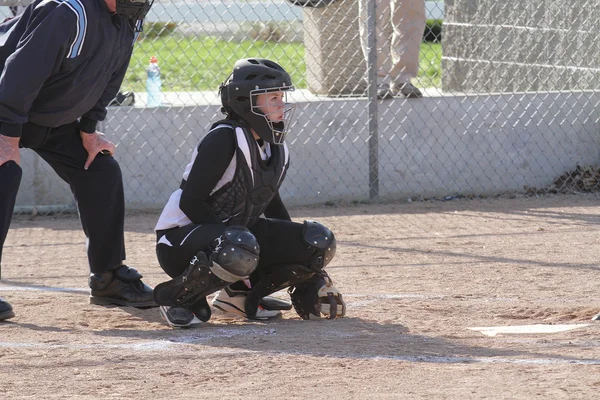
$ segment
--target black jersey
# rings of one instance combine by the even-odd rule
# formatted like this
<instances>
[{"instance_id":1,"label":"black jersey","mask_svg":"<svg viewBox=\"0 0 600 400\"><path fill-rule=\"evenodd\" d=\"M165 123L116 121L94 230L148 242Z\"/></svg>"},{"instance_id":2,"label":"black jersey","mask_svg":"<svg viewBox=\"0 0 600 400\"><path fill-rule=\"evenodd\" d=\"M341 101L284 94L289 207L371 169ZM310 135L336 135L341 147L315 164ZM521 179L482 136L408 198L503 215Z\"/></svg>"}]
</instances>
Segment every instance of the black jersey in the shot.
<instances>
[{"instance_id":1,"label":"black jersey","mask_svg":"<svg viewBox=\"0 0 600 400\"><path fill-rule=\"evenodd\" d=\"M81 128L86 132L94 132L97 122L105 118L107 105L117 94L128 66L136 36L134 22L117 14L111 14L104 0L35 0L19 17L0 25L0 64L3 68L0 77L0 133L7 136L20 137L23 123L30 121L40 126L57 127L81 119Z\"/></svg>"},{"instance_id":2,"label":"black jersey","mask_svg":"<svg viewBox=\"0 0 600 400\"><path fill-rule=\"evenodd\" d=\"M164 230L193 223L198 224L213 222L251 226L261 214L271 218L291 220L290 216L282 202L278 192L289 166L289 152L286 144L274 146L265 143L263 150L246 127L231 125L232 121L221 121L215 125L194 151L191 161L184 170L182 186L172 194L160 217L155 229Z\"/></svg>"}]
</instances>

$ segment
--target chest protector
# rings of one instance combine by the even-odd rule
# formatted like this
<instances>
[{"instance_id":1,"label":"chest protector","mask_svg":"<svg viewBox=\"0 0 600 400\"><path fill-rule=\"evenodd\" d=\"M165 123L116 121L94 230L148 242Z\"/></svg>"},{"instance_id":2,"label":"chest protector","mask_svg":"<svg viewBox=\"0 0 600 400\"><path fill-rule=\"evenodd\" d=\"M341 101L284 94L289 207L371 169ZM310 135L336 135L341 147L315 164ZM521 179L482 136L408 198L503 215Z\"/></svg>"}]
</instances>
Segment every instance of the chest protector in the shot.
<instances>
[{"instance_id":1,"label":"chest protector","mask_svg":"<svg viewBox=\"0 0 600 400\"><path fill-rule=\"evenodd\" d=\"M218 218L228 225L242 225L250 228L263 213L267 206L277 193L284 179L289 163L289 152L286 144L270 146L271 154L269 160L263 161L256 141L247 126L237 121L231 120L223 120L214 124L211 129L222 124L233 126L236 143L236 150L234 156L236 161L236 165L232 180L211 194L208 201Z\"/></svg>"}]
</instances>

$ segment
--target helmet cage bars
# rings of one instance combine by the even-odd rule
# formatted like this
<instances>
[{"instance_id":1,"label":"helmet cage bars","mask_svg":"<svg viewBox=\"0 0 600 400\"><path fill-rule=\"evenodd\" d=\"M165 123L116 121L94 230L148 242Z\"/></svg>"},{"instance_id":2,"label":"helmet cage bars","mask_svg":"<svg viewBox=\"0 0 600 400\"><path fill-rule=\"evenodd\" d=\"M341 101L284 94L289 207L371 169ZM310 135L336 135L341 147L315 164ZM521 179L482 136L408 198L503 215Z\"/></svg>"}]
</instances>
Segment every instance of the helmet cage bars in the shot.
<instances>
[{"instance_id":1,"label":"helmet cage bars","mask_svg":"<svg viewBox=\"0 0 600 400\"><path fill-rule=\"evenodd\" d=\"M294 89L289 74L278 64L267 59L251 58L238 60L234 66L234 70L219 88L223 112L231 118L243 120L253 132L266 142L279 145L283 143L292 117L294 106L287 103L287 92ZM283 92L285 96L284 102L285 106L283 120L279 122L272 122L266 114L257 107L257 96L271 92Z\"/></svg>"},{"instance_id":2,"label":"helmet cage bars","mask_svg":"<svg viewBox=\"0 0 600 400\"><path fill-rule=\"evenodd\" d=\"M259 89L250 90L250 107L253 114L263 118L270 130L272 135L270 139L264 138L263 139L270 143L278 145L283 143L289 129L295 108L295 104L288 103L287 98L287 93L294 90L294 86L283 86L277 87ZM264 113L256 103L258 95L266 94L276 92L283 92L283 102L284 104L283 117L281 121L274 122ZM268 101L265 107L269 107Z\"/></svg>"},{"instance_id":3,"label":"helmet cage bars","mask_svg":"<svg viewBox=\"0 0 600 400\"><path fill-rule=\"evenodd\" d=\"M155 0L116 0L116 13L125 17L132 20L143 20L149 11L154 1Z\"/></svg>"}]
</instances>

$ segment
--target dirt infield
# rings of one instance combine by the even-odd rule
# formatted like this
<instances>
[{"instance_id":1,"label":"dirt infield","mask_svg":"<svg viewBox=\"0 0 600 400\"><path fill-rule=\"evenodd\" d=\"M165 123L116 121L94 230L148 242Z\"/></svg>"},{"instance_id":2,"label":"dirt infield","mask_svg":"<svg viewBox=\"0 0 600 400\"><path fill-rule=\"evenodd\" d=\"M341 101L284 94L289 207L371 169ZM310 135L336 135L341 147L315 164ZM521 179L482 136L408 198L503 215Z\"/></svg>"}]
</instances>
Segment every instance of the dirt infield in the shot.
<instances>
[{"instance_id":1,"label":"dirt infield","mask_svg":"<svg viewBox=\"0 0 600 400\"><path fill-rule=\"evenodd\" d=\"M600 308L599 246L600 242L600 201L596 195L562 195L553 197L429 202L405 204L293 209L294 220L316 219L329 226L338 238L338 254L328 269L348 303L348 318L332 321L301 321L292 310L283 314L283 319L259 324L216 314L211 321L195 329L173 330L163 323L156 308L143 310L89 305L84 240L77 218L16 218L5 247L0 295L11 301L18 316L0 325L0 398L77 399L117 398L146 399L468 399L597 398L600 387L600 323L589 320ZM128 262L143 273L147 283L154 285L167 278L155 261L153 226L158 215L129 215L127 221ZM563 325L590 324L566 332L486 335L468 328L538 324Z\"/></svg>"}]
</instances>

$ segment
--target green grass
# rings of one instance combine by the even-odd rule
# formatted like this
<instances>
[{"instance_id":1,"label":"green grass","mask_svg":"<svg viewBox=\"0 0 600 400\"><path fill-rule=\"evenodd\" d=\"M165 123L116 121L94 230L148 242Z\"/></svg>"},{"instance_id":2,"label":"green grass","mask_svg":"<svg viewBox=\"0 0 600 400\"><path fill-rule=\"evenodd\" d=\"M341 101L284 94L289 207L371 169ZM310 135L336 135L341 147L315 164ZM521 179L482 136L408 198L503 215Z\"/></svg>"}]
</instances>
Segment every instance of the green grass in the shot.
<instances>
[{"instance_id":1,"label":"green grass","mask_svg":"<svg viewBox=\"0 0 600 400\"><path fill-rule=\"evenodd\" d=\"M442 49L442 43L422 43L421 45L420 62L417 82L418 82L417 86L422 87L430 87L441 88L442 71L441 67Z\"/></svg>"},{"instance_id":2,"label":"green grass","mask_svg":"<svg viewBox=\"0 0 600 400\"><path fill-rule=\"evenodd\" d=\"M243 58L258 57L271 59L278 62L289 72L296 87L307 88L305 76L304 47L302 43L282 43L258 41L229 42L212 38L189 38L174 36L169 36L140 41L136 46L129 69L122 87L122 91L145 91L146 71L150 56L156 56L159 61L164 91L206 91L217 90L219 84L225 80L236 60ZM441 44L422 43L420 69L418 82L421 87L439 87L441 83Z\"/></svg>"}]
</instances>

